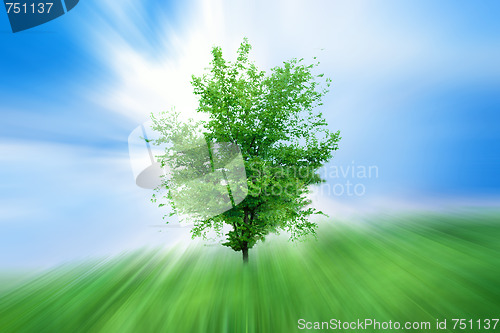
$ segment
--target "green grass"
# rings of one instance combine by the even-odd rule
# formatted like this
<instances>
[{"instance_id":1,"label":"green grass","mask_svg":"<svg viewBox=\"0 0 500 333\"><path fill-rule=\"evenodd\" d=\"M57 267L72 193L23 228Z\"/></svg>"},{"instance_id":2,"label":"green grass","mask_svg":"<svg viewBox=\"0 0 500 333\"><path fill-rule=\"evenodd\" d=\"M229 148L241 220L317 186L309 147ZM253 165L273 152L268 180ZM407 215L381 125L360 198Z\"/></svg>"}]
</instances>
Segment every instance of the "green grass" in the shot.
<instances>
[{"instance_id":1,"label":"green grass","mask_svg":"<svg viewBox=\"0 0 500 333\"><path fill-rule=\"evenodd\" d=\"M307 321L328 321L333 318L345 321L369 318L381 321L429 321L434 326L437 319L473 319L500 318L500 219L498 214L477 214L465 216L428 216L379 218L356 225L335 222L321 225L319 239L294 245L277 239L261 244L251 251L249 267L243 267L240 254L226 249L199 247L183 252L140 251L105 261L64 266L46 273L14 290L0 291L0 332L280 332L299 332L298 321L301 317ZM453 327L448 321L448 332ZM495 330L500 331L500 323Z\"/></svg>"}]
</instances>

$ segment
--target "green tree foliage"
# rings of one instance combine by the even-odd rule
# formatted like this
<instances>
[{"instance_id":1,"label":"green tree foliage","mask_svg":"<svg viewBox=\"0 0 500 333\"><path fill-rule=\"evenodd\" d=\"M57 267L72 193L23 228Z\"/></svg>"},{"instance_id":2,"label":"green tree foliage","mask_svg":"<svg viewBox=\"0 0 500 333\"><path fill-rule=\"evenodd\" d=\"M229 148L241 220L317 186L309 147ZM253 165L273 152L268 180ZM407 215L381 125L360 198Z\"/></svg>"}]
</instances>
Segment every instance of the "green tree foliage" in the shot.
<instances>
[{"instance_id":1,"label":"green tree foliage","mask_svg":"<svg viewBox=\"0 0 500 333\"><path fill-rule=\"evenodd\" d=\"M244 261L248 261L248 250L270 233L288 232L292 241L309 234L316 236L317 225L309 220L310 215L323 213L309 206L311 202L307 197L310 186L322 182L318 171L338 148L341 133L329 131L323 114L317 110L332 81L312 72L320 63L305 64L303 59L293 59L271 69L269 73L260 70L249 59L251 44L245 39L239 47L236 62L225 61L220 47L213 47L211 64L204 75L191 77L194 92L199 98L198 111L208 116L207 121L182 125L178 121L176 114L153 119L155 129L162 134L159 143L173 142L196 141L203 137L209 146L219 143L232 143L238 147L244 162L245 179L248 196L230 209L214 217L203 218L203 214L193 214L192 206L217 206L217 201L210 200L210 195L198 202L174 207L178 214L190 214L194 221L192 232L193 237L206 237L208 232L212 230L222 236L224 223L232 228L226 235L224 245L236 251L242 251ZM167 190L164 196L172 205L173 196L187 189L180 184L186 180L186 176L178 178L175 171L163 183L160 190ZM185 170L179 163L179 151L174 143L169 152L159 158L163 165L177 165L173 170ZM194 165L197 154L181 154L185 166ZM193 134L203 132L201 137Z\"/></svg>"}]
</instances>

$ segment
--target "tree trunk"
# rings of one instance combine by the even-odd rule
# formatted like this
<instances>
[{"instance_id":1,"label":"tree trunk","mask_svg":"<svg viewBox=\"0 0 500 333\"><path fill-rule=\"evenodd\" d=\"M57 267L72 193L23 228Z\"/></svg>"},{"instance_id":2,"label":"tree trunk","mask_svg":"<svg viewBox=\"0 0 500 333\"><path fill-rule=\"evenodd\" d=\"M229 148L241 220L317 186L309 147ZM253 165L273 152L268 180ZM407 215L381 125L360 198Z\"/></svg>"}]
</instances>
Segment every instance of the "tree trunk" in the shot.
<instances>
[{"instance_id":1,"label":"tree trunk","mask_svg":"<svg viewBox=\"0 0 500 333\"><path fill-rule=\"evenodd\" d=\"M243 261L245 265L246 264L248 263L248 247L246 243L245 243L243 247L242 248Z\"/></svg>"},{"instance_id":2,"label":"tree trunk","mask_svg":"<svg viewBox=\"0 0 500 333\"><path fill-rule=\"evenodd\" d=\"M248 263L248 244L245 240L243 243L242 241L242 251L244 265ZM244 211L244 216L243 221L246 227L248 226L249 212L246 208ZM242 234L243 236L243 231Z\"/></svg>"}]
</instances>

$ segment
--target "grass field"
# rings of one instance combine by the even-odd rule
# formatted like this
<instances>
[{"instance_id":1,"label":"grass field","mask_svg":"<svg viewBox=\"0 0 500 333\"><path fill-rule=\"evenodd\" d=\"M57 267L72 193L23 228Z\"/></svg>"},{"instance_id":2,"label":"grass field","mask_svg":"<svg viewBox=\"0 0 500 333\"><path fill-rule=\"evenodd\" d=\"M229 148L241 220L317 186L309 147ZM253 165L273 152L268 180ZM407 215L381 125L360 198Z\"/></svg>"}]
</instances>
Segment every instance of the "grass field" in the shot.
<instances>
[{"instance_id":1,"label":"grass field","mask_svg":"<svg viewBox=\"0 0 500 333\"><path fill-rule=\"evenodd\" d=\"M378 218L353 225L340 222L322 223L318 241L310 241L294 245L278 239L261 244L250 252L250 265L243 267L240 254L224 248L197 247L185 252L139 251L108 260L63 266L42 275L18 288L0 292L0 332L290 332L299 332L298 321L321 322L337 319L343 321L354 321L367 318L379 321L430 322L433 329L417 331L435 332L436 319L447 320L447 332L478 332L478 329L453 330L453 318L480 320L500 318L500 213L480 213L482 214L409 216ZM366 331L385 332L367 326ZM500 322L494 330L487 331L500 332ZM342 330L355 333L361 330Z\"/></svg>"}]
</instances>

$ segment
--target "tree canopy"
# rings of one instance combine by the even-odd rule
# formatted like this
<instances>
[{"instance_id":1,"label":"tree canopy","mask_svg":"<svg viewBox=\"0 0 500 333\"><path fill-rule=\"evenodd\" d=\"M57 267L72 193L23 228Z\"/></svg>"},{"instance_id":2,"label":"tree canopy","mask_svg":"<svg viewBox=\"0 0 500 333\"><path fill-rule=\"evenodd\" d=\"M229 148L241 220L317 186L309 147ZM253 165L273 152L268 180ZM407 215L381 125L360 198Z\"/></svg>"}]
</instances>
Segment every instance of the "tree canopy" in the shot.
<instances>
[{"instance_id":1,"label":"tree canopy","mask_svg":"<svg viewBox=\"0 0 500 333\"><path fill-rule=\"evenodd\" d=\"M310 215L323 213L311 207L307 196L311 185L323 182L317 171L327 162L338 147L340 132L332 132L319 108L332 81L321 74L313 74L319 63L305 64L304 59L292 59L271 69L269 73L258 69L249 58L251 46L246 38L241 44L234 62L225 60L220 47L213 47L211 64L203 76L191 76L194 93L200 98L197 111L207 116L207 121L181 123L178 118L180 113L164 113L159 117L153 117L154 127L161 135L157 143L169 143L165 153L158 159L170 169L158 190L179 216L186 216L194 222L192 237L204 237L212 230L221 235L230 227L222 244L242 253L244 261L248 261L248 250L271 233L288 232L292 241L309 234L316 235L317 224L309 220ZM222 178L216 174L217 169L221 172ZM201 177L205 177L203 182L197 181ZM203 147L203 151L192 147ZM159 205L166 205L163 199Z\"/></svg>"}]
</instances>

